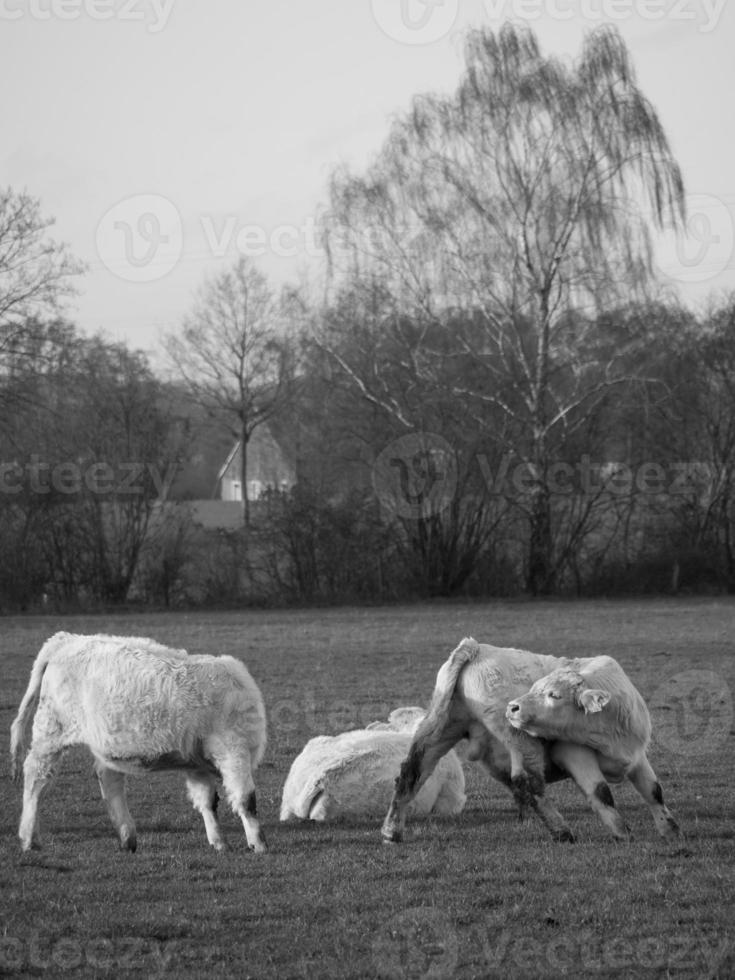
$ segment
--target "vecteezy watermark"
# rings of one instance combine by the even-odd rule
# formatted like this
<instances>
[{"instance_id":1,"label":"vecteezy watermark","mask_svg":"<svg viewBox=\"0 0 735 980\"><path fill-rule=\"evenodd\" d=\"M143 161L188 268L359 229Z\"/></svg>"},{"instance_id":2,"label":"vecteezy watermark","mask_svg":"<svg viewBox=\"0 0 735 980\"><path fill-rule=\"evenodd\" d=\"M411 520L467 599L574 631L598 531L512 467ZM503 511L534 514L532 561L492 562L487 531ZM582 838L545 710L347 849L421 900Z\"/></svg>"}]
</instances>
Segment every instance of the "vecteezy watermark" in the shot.
<instances>
[{"instance_id":1,"label":"vecteezy watermark","mask_svg":"<svg viewBox=\"0 0 735 980\"><path fill-rule=\"evenodd\" d=\"M403 44L414 45L430 44L446 36L452 29L456 21L459 8L459 0L371 0L372 13L377 24L388 37Z\"/></svg>"},{"instance_id":2,"label":"vecteezy watermark","mask_svg":"<svg viewBox=\"0 0 735 980\"><path fill-rule=\"evenodd\" d=\"M98 254L105 265L113 274L124 280L138 283L155 281L164 277L176 266L183 252L183 229L180 214L172 202L160 194L140 194L123 199L107 211L98 224L96 232L96 245Z\"/></svg>"},{"instance_id":3,"label":"vecteezy watermark","mask_svg":"<svg viewBox=\"0 0 735 980\"><path fill-rule=\"evenodd\" d=\"M324 256L324 249L320 244L317 224L313 216L308 216L300 225L280 224L268 230L257 224L241 223L236 215L228 215L218 221L210 214L201 217L201 224L208 249L214 257L223 258L228 251L234 247L238 253L246 257L259 257L270 254L280 258L293 258L300 255L313 258Z\"/></svg>"},{"instance_id":4,"label":"vecteezy watermark","mask_svg":"<svg viewBox=\"0 0 735 980\"><path fill-rule=\"evenodd\" d=\"M489 975L552 976L640 976L649 971L667 971L666 976L716 976L731 951L731 940L720 936L694 935L685 933L632 936L598 936L587 930L557 933L551 938L525 934L518 935L505 928L499 935L492 937L479 931L471 935L473 945L482 949Z\"/></svg>"},{"instance_id":5,"label":"vecteezy watermark","mask_svg":"<svg viewBox=\"0 0 735 980\"><path fill-rule=\"evenodd\" d=\"M721 749L729 737L735 715L732 692L724 677L712 671L694 669L676 673L657 688L649 703L655 741L667 750L680 755L696 756L713 753Z\"/></svg>"},{"instance_id":6,"label":"vecteezy watermark","mask_svg":"<svg viewBox=\"0 0 735 980\"><path fill-rule=\"evenodd\" d=\"M595 24L606 22L619 22L635 19L650 22L672 21L695 22L700 33L710 33L717 28L727 0L484 0L484 8L491 21L519 20L534 21L543 18L560 21L582 20Z\"/></svg>"},{"instance_id":7,"label":"vecteezy watermark","mask_svg":"<svg viewBox=\"0 0 735 980\"><path fill-rule=\"evenodd\" d=\"M183 256L185 243L184 226L180 212L171 200L160 194L138 194L121 200L107 211L99 221L96 232L97 251L104 265L117 277L130 282L151 282L162 278L172 271ZM287 259L299 257L318 258L324 255L317 220L311 215L298 224L282 223L269 228L241 220L240 216L203 214L198 221L203 238L193 242L187 231L187 245L205 253L215 258L223 258L231 250L250 259L267 255Z\"/></svg>"},{"instance_id":8,"label":"vecteezy watermark","mask_svg":"<svg viewBox=\"0 0 735 980\"><path fill-rule=\"evenodd\" d=\"M165 28L176 0L0 0L0 20L15 21L25 18L37 21L75 21L85 17L91 20L143 23L150 34L158 33Z\"/></svg>"},{"instance_id":9,"label":"vecteezy watermark","mask_svg":"<svg viewBox=\"0 0 735 980\"><path fill-rule=\"evenodd\" d=\"M431 433L412 433L391 442L379 455L373 468L373 484L381 506L390 516L418 520L438 515L450 505L456 494L458 476L456 455L447 441L441 436Z\"/></svg>"},{"instance_id":10,"label":"vecteezy watermark","mask_svg":"<svg viewBox=\"0 0 735 980\"><path fill-rule=\"evenodd\" d=\"M633 465L620 461L596 461L588 453L575 460L551 460L541 474L534 464L507 453L494 460L480 452L469 462L468 471L475 467L475 491L479 485L486 496L523 499L541 487L552 497L623 498L641 495L706 499L717 481L717 474L713 466L705 461L665 461L645 460ZM420 520L439 515L455 500L458 489L459 460L448 441L436 433L415 433L398 438L387 445L377 457L372 474L373 486L384 513L391 518Z\"/></svg>"},{"instance_id":11,"label":"vecteezy watermark","mask_svg":"<svg viewBox=\"0 0 735 980\"><path fill-rule=\"evenodd\" d=\"M69 460L52 463L33 453L25 463L0 461L0 495L17 495L24 492L36 495L60 494L72 496L87 492L94 495L111 496L137 495L154 491L159 498L170 482L172 471L163 472L155 464L136 461L124 461L113 464L103 461L96 461L85 464Z\"/></svg>"},{"instance_id":12,"label":"vecteezy watermark","mask_svg":"<svg viewBox=\"0 0 735 980\"><path fill-rule=\"evenodd\" d=\"M457 934L446 915L436 909L428 907L413 907L405 910L382 924L372 941L372 955L377 977L389 980L403 980L408 977L417 980L449 980L454 974L458 962L459 942Z\"/></svg>"},{"instance_id":13,"label":"vecteezy watermark","mask_svg":"<svg viewBox=\"0 0 735 980\"><path fill-rule=\"evenodd\" d=\"M392 708L385 702L355 701L348 699L334 698L324 701L317 699L316 692L306 690L299 699L288 698L280 699L269 705L268 718L269 730L278 733L279 737L306 732L312 735L335 735L355 728L364 729L369 725L387 718Z\"/></svg>"},{"instance_id":14,"label":"vecteezy watermark","mask_svg":"<svg viewBox=\"0 0 735 980\"><path fill-rule=\"evenodd\" d=\"M687 218L685 231L667 226L659 240L656 251L656 262L660 272L674 280L686 283L699 283L714 279L726 269L735 255L735 218L725 203L710 195L698 194L687 196Z\"/></svg>"},{"instance_id":15,"label":"vecteezy watermark","mask_svg":"<svg viewBox=\"0 0 735 980\"><path fill-rule=\"evenodd\" d=\"M540 475L535 465L526 461L520 461L511 454L504 454L494 466L486 454L478 454L476 460L488 494L497 496L506 495L522 496L532 491L541 483L550 495L596 497L602 494L613 496L629 496L634 493L670 497L705 493L715 480L714 468L705 461L668 461L664 464L651 460L645 460L634 466L621 461L596 461L588 454L584 454L576 461L552 460Z\"/></svg>"},{"instance_id":16,"label":"vecteezy watermark","mask_svg":"<svg viewBox=\"0 0 735 980\"><path fill-rule=\"evenodd\" d=\"M160 941L152 938L130 937L81 939L73 936L47 936L35 931L28 939L7 935L0 936L0 973L14 974L22 971L47 972L52 976L85 968L114 976L121 975L123 971L136 971L148 976L160 975L170 968L180 944L178 940Z\"/></svg>"}]
</instances>

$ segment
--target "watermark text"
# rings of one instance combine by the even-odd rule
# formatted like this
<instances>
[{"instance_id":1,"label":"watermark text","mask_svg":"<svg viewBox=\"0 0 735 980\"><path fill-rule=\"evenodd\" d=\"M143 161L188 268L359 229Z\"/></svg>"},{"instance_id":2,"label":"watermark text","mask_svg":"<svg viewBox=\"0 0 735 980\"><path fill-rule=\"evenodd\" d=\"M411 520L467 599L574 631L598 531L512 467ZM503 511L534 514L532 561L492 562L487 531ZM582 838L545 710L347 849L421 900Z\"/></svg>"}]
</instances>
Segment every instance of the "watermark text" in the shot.
<instances>
[{"instance_id":1,"label":"watermark text","mask_svg":"<svg viewBox=\"0 0 735 980\"><path fill-rule=\"evenodd\" d=\"M0 0L0 21L15 21L25 18L41 22L55 20L68 22L86 18L96 21L112 21L144 24L148 33L157 34L166 27L176 0Z\"/></svg>"}]
</instances>

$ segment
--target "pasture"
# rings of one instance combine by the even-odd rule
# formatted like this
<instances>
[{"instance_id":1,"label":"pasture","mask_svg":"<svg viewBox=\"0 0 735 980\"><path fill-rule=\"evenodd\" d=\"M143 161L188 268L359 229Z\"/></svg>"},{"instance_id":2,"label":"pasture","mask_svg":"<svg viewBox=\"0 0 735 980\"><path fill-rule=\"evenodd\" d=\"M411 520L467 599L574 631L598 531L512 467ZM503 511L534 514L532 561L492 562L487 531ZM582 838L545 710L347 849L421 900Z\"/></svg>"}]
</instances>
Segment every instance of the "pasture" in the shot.
<instances>
[{"instance_id":1,"label":"pasture","mask_svg":"<svg viewBox=\"0 0 735 980\"><path fill-rule=\"evenodd\" d=\"M410 978L562 977L729 978L735 977L735 794L734 781L735 603L725 600L640 602L429 604L408 607L214 613L5 618L0 628L0 975L57 977ZM645 805L629 784L612 790L636 838L628 844L613 841L569 781L547 789L578 837L575 845L553 843L537 817L520 823L509 792L466 765L468 802L459 818L410 821L404 845L381 845L379 821L310 825L278 824L280 794L290 763L310 737L361 726L400 705L427 704L440 663L465 634L482 641L568 656L612 655L618 659L651 705L655 740L649 756L686 838L671 844L659 840ZM259 812L271 851L263 856L248 852L241 825L222 803L220 814L228 851L219 855L208 847L201 819L189 804L180 775L156 775L128 780L128 799L138 827L138 853L119 852L86 751L70 752L40 806L45 850L22 855L16 837L21 792L8 778L9 729L41 642L58 629L145 635L194 652L228 653L243 659L261 688L269 715L269 746L256 778Z\"/></svg>"}]
</instances>

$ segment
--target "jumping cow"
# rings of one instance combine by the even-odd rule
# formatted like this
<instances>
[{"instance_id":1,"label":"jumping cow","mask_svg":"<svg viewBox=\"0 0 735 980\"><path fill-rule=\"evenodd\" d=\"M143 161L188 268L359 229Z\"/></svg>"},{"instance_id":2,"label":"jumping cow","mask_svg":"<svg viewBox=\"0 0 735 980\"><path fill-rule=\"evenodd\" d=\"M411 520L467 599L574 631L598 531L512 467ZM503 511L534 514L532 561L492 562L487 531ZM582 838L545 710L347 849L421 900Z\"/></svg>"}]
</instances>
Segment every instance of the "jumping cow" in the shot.
<instances>
[{"instance_id":1,"label":"jumping cow","mask_svg":"<svg viewBox=\"0 0 735 980\"><path fill-rule=\"evenodd\" d=\"M489 773L512 791L522 814L528 806L537 812L555 839L572 841L573 836L564 819L544 796L545 783L565 776L552 761L547 743L515 730L506 722L505 713L509 700L526 692L535 680L545 675L562 661L557 658L515 649L479 644L473 639L465 638L439 670L432 699L426 715L414 733L408 752L395 781L395 788L382 829L383 840L392 843L402 840L408 806L444 754L464 740L463 756L471 761L478 761Z\"/></svg>"},{"instance_id":2,"label":"jumping cow","mask_svg":"<svg viewBox=\"0 0 735 980\"><path fill-rule=\"evenodd\" d=\"M293 762L284 785L280 818L282 822L296 819L322 821L383 815L391 796L395 774L411 743L411 733L424 714L421 708L401 708L392 712L388 722L374 722L365 729L352 731L333 736L313 737ZM461 812L466 801L462 766L454 752L449 752L443 758L411 803L411 816L452 815Z\"/></svg>"},{"instance_id":3,"label":"jumping cow","mask_svg":"<svg viewBox=\"0 0 735 980\"><path fill-rule=\"evenodd\" d=\"M86 745L93 754L101 792L123 849L136 850L136 829L125 798L125 775L178 769L184 773L191 802L202 815L209 843L218 851L224 847L215 813L217 780L221 778L230 806L242 820L249 848L261 852L267 848L257 817L253 774L264 753L266 741L266 715L260 691L242 662L228 656L189 656L186 651L171 649L148 638L57 633L46 642L35 659L28 686L10 733L13 777L17 782L23 757L24 790L19 835L23 850L40 845L37 823L38 800L63 750L73 745ZM28 734L33 717L32 738L28 749Z\"/></svg>"},{"instance_id":4,"label":"jumping cow","mask_svg":"<svg viewBox=\"0 0 735 980\"><path fill-rule=\"evenodd\" d=\"M678 835L678 825L664 803L662 789L646 755L651 735L651 722L647 707L642 697L616 661L607 655L568 661L534 683L528 692L509 703L506 716L513 728L533 736L551 741L551 757L555 764L571 775L586 797L593 810L617 838L628 838L630 832L614 803L608 783L620 783L627 777L650 808L657 831L665 837Z\"/></svg>"},{"instance_id":5,"label":"jumping cow","mask_svg":"<svg viewBox=\"0 0 735 980\"><path fill-rule=\"evenodd\" d=\"M386 843L402 840L407 806L444 753L461 739L465 740L467 759L479 761L488 772L511 790L522 814L529 806L538 813L555 839L573 841L573 836L562 816L544 797L545 784L572 776L587 794L588 774L601 764L581 735L579 741L554 742L540 736L540 728L533 728L534 735L509 722L505 714L513 715L508 702L515 703L537 682L557 669L581 662L526 651L480 644L471 638L463 640L440 669L428 713L416 731L407 756L396 779L395 790L381 832ZM650 728L648 721L639 766L634 769L642 784L648 770L653 778L646 799L652 804L658 830L665 835L678 833L678 828L663 804L662 792L644 755ZM628 836L627 828L617 820L608 787L606 804L596 796L607 817L606 824L618 836Z\"/></svg>"}]
</instances>

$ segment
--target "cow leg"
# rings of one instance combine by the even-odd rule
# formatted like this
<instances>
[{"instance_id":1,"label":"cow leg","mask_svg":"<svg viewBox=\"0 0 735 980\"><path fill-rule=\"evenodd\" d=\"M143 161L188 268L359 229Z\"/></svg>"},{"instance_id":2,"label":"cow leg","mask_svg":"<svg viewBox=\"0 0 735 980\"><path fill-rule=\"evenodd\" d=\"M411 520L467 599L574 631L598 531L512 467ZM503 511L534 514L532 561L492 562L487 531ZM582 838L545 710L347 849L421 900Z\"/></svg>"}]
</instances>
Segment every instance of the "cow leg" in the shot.
<instances>
[{"instance_id":1,"label":"cow leg","mask_svg":"<svg viewBox=\"0 0 735 980\"><path fill-rule=\"evenodd\" d=\"M585 796L590 806L604 824L617 839L625 840L630 839L632 835L623 818L616 808L611 791L603 775L594 752L587 747L559 741L552 746L552 760L568 772Z\"/></svg>"},{"instance_id":2,"label":"cow leg","mask_svg":"<svg viewBox=\"0 0 735 980\"><path fill-rule=\"evenodd\" d=\"M23 765L24 778L23 805L19 828L19 836L23 851L41 847L41 841L38 820L38 809L40 798L46 787L53 778L56 764L67 746L65 729L48 699L41 697L33 722L33 730L31 746Z\"/></svg>"},{"instance_id":3,"label":"cow leg","mask_svg":"<svg viewBox=\"0 0 735 980\"><path fill-rule=\"evenodd\" d=\"M102 762L98 761L94 764L99 783L102 797L106 804L111 821L118 835L121 849L135 852L137 845L137 839L135 823L128 809L125 790L125 776L122 772L106 767Z\"/></svg>"},{"instance_id":4,"label":"cow leg","mask_svg":"<svg viewBox=\"0 0 735 980\"><path fill-rule=\"evenodd\" d=\"M384 843L398 843L404 838L406 809L435 768L438 762L459 740L465 733L465 726L452 726L438 732L430 728L423 733L421 725L415 735L395 782L395 789L381 831Z\"/></svg>"},{"instance_id":5,"label":"cow leg","mask_svg":"<svg viewBox=\"0 0 735 980\"><path fill-rule=\"evenodd\" d=\"M23 768L24 777L23 805L18 834L23 852L32 848L40 850L41 844L40 833L38 825L38 807L41 794L53 777L55 765L62 753L61 748L42 752L32 747L25 760Z\"/></svg>"},{"instance_id":6,"label":"cow leg","mask_svg":"<svg viewBox=\"0 0 735 980\"><path fill-rule=\"evenodd\" d=\"M209 844L219 851L223 850L225 846L220 830L215 811L216 785L214 777L201 773L190 772L186 774L187 789L189 797L193 805L202 815Z\"/></svg>"},{"instance_id":7,"label":"cow leg","mask_svg":"<svg viewBox=\"0 0 735 980\"><path fill-rule=\"evenodd\" d=\"M212 755L213 762L221 774L224 788L231 808L241 818L249 848L258 853L267 851L267 845L257 817L256 796L251 763L249 755L237 749L214 751Z\"/></svg>"},{"instance_id":8,"label":"cow leg","mask_svg":"<svg viewBox=\"0 0 735 980\"><path fill-rule=\"evenodd\" d=\"M256 794L254 785L251 778L251 787L248 793L242 797L242 801L235 810L242 820L249 848L257 853L267 852L267 843L257 816Z\"/></svg>"},{"instance_id":9,"label":"cow leg","mask_svg":"<svg viewBox=\"0 0 735 980\"><path fill-rule=\"evenodd\" d=\"M544 758L541 743L522 732L513 732L506 744L510 754L511 764L510 778L507 784L517 802L521 819L529 806L536 812L555 840L574 843L575 837L561 814L545 797Z\"/></svg>"},{"instance_id":10,"label":"cow leg","mask_svg":"<svg viewBox=\"0 0 735 980\"><path fill-rule=\"evenodd\" d=\"M561 814L548 800L544 795L537 795L533 797L532 805L546 827L551 834L553 839L562 842L574 843L575 839L574 835L567 823Z\"/></svg>"},{"instance_id":11,"label":"cow leg","mask_svg":"<svg viewBox=\"0 0 735 980\"><path fill-rule=\"evenodd\" d=\"M663 837L674 837L680 835L680 829L676 821L664 803L662 788L647 758L643 756L642 760L628 773L628 778L649 807L651 811L657 831Z\"/></svg>"}]
</instances>

